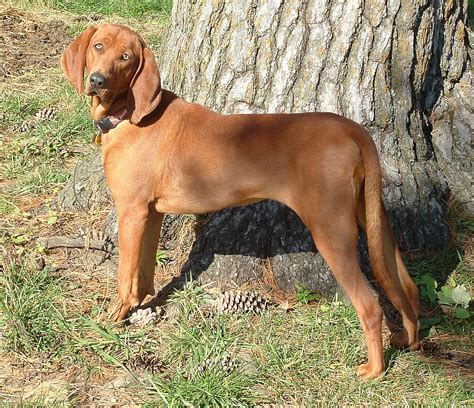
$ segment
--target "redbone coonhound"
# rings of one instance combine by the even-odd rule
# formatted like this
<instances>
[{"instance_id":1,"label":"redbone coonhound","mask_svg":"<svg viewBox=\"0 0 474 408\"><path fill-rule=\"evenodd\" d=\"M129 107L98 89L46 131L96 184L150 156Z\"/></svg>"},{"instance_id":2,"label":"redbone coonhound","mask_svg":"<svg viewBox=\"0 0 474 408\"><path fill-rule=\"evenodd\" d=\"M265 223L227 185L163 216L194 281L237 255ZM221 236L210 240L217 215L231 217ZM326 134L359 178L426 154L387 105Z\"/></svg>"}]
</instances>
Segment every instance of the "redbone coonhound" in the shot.
<instances>
[{"instance_id":1,"label":"redbone coonhound","mask_svg":"<svg viewBox=\"0 0 474 408\"><path fill-rule=\"evenodd\" d=\"M381 375L384 369L381 331L382 309L372 294L358 263L357 247L358 225L367 231L370 260L375 276L403 318L403 329L391 336L394 344L412 349L418 346L418 290L407 272L394 239L381 197L381 171L376 148L368 132L355 122L332 113L220 115L202 106L186 102L161 86L160 75L152 53L138 34L124 26L108 24L90 27L69 45L61 59L63 70L78 92L92 97L91 115L102 132L102 157L107 182L117 208L119 239L118 301L114 308L112 319L123 320L131 308L140 304L147 294L154 295L154 265L163 213L205 213L270 199L283 203L293 209L309 229L317 247L353 304L362 325L368 349L368 363L358 366L354 371L363 378L373 378ZM87 73L84 87L85 68Z\"/></svg>"}]
</instances>

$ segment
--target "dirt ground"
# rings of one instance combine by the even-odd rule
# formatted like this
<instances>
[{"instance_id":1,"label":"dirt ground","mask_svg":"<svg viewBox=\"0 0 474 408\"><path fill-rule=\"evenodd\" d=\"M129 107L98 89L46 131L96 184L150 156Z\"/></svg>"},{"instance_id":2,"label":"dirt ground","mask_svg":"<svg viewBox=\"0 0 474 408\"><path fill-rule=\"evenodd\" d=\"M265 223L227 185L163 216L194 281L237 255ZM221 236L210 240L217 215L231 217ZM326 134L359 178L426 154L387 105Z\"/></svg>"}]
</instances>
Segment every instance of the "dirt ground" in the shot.
<instances>
[{"instance_id":1,"label":"dirt ground","mask_svg":"<svg viewBox=\"0 0 474 408\"><path fill-rule=\"evenodd\" d=\"M64 22L59 20L39 21L37 16L11 8L9 8L0 13L0 43L3 44L0 48L0 80L4 80L10 76L23 74L32 70L51 67L58 65L58 59L60 54L71 39L67 31L68 27Z\"/></svg>"}]
</instances>

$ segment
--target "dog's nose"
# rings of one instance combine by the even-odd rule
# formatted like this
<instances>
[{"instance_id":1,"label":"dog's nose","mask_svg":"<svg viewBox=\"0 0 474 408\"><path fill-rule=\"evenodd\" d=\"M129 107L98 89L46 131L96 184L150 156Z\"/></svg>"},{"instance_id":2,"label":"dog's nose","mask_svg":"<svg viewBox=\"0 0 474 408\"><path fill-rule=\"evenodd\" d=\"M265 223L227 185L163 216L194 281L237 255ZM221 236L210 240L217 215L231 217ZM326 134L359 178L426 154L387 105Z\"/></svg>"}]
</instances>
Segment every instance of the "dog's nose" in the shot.
<instances>
[{"instance_id":1,"label":"dog's nose","mask_svg":"<svg viewBox=\"0 0 474 408\"><path fill-rule=\"evenodd\" d=\"M94 88L99 88L99 89L104 87L106 83L106 78L99 73L95 72L90 75L90 85Z\"/></svg>"}]
</instances>

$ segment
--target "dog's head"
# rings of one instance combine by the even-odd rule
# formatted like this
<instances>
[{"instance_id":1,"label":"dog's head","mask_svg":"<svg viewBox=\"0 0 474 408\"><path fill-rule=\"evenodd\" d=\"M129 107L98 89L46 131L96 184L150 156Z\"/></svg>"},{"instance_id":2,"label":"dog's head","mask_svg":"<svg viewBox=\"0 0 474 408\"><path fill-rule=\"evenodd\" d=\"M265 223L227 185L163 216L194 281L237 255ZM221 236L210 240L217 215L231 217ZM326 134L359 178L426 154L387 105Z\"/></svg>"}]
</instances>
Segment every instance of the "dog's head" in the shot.
<instances>
[{"instance_id":1,"label":"dog's head","mask_svg":"<svg viewBox=\"0 0 474 408\"><path fill-rule=\"evenodd\" d=\"M61 59L61 64L65 74L80 94L85 93L90 96L96 95L102 103L109 104L122 98L127 100L127 110L131 113L130 122L136 124L158 106L162 93L160 75L152 53L145 45L144 41L137 33L121 25L105 24L98 26L91 26L70 44L64 52ZM87 70L86 80L84 85L84 74Z\"/></svg>"}]
</instances>

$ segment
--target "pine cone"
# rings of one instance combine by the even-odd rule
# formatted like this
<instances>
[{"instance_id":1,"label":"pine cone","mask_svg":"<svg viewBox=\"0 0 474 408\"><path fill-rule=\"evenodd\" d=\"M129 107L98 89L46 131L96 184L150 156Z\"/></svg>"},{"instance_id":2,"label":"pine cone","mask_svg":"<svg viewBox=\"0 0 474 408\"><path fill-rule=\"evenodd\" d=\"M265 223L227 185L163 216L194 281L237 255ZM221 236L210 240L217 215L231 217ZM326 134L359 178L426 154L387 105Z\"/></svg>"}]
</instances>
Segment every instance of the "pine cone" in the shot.
<instances>
[{"instance_id":1,"label":"pine cone","mask_svg":"<svg viewBox=\"0 0 474 408\"><path fill-rule=\"evenodd\" d=\"M13 125L11 129L14 132L23 133L27 132L31 130L35 127L35 123L34 122L30 120L27 120L22 123L23 124L17 125Z\"/></svg>"},{"instance_id":2,"label":"pine cone","mask_svg":"<svg viewBox=\"0 0 474 408\"><path fill-rule=\"evenodd\" d=\"M100 240L107 241L109 238L103 231L94 229L94 230L91 231L91 236L92 240Z\"/></svg>"},{"instance_id":3,"label":"pine cone","mask_svg":"<svg viewBox=\"0 0 474 408\"><path fill-rule=\"evenodd\" d=\"M226 374L230 374L237 366L237 361L233 359L229 356L227 354L220 362L221 370Z\"/></svg>"},{"instance_id":4,"label":"pine cone","mask_svg":"<svg viewBox=\"0 0 474 408\"><path fill-rule=\"evenodd\" d=\"M233 359L228 355L227 355L222 358L220 357L209 357L205 359L202 363L197 366L197 371L202 372L217 371L221 372L225 374L229 374L236 369L237 365L237 361Z\"/></svg>"},{"instance_id":5,"label":"pine cone","mask_svg":"<svg viewBox=\"0 0 474 408\"><path fill-rule=\"evenodd\" d=\"M132 313L129 320L131 324L137 325L142 327L155 322L158 320L158 314L150 308L145 308L147 309L138 309Z\"/></svg>"},{"instance_id":6,"label":"pine cone","mask_svg":"<svg viewBox=\"0 0 474 408\"><path fill-rule=\"evenodd\" d=\"M80 226L78 230L79 234L79 237L84 239L88 238L92 240L106 241L110 241L111 239L107 235L107 234L100 230L94 229L89 229L83 230Z\"/></svg>"},{"instance_id":7,"label":"pine cone","mask_svg":"<svg viewBox=\"0 0 474 408\"><path fill-rule=\"evenodd\" d=\"M36 113L36 118L43 121L55 119L58 113L58 109L54 107L49 107L41 110Z\"/></svg>"},{"instance_id":8,"label":"pine cone","mask_svg":"<svg viewBox=\"0 0 474 408\"><path fill-rule=\"evenodd\" d=\"M146 370L153 374L156 374L165 371L165 367L163 363L158 356L142 353L133 356L127 361L126 366L131 370L137 371L145 369Z\"/></svg>"},{"instance_id":9,"label":"pine cone","mask_svg":"<svg viewBox=\"0 0 474 408\"><path fill-rule=\"evenodd\" d=\"M104 18L102 15L98 14L93 14L89 15L83 15L74 17L73 21L77 21L75 22L82 21L96 21L100 20Z\"/></svg>"},{"instance_id":10,"label":"pine cone","mask_svg":"<svg viewBox=\"0 0 474 408\"><path fill-rule=\"evenodd\" d=\"M244 292L236 291L238 292L229 291L223 293L219 298L217 302L217 310L222 313L245 312L260 313L268 308L268 301L255 292Z\"/></svg>"}]
</instances>

